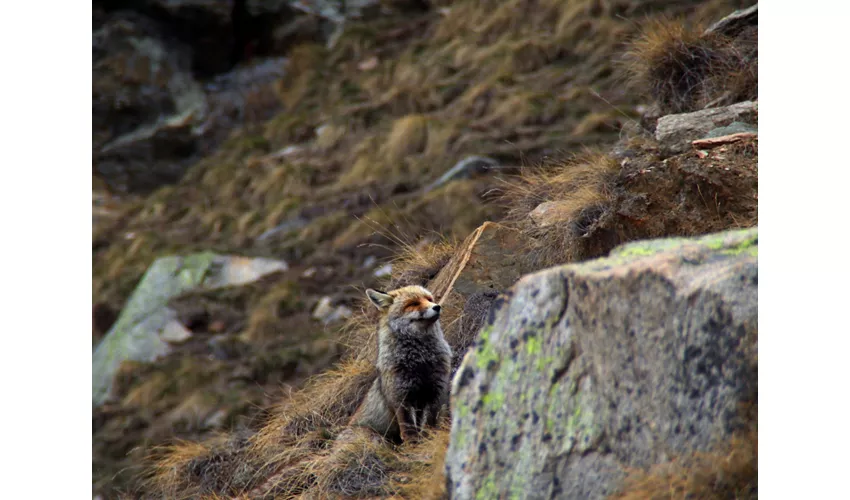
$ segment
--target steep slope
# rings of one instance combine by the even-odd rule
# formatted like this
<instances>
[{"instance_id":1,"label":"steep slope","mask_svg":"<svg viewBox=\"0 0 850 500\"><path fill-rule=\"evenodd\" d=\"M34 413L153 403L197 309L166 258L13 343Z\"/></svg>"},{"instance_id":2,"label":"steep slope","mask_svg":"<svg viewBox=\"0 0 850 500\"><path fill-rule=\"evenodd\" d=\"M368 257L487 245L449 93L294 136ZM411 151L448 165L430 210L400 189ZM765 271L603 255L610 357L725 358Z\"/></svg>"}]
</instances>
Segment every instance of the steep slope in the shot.
<instances>
[{"instance_id":1,"label":"steep slope","mask_svg":"<svg viewBox=\"0 0 850 500\"><path fill-rule=\"evenodd\" d=\"M716 19L739 4L720 0L709 2L457 2L412 15L390 15L349 23L331 48L313 43L291 50L286 74L276 85L284 110L271 119L240 128L212 154L191 167L180 181L126 206L94 232L94 300L103 317L115 316L147 268L160 256L205 251L284 260L289 268L250 285L183 294L170 303L194 337L159 362L122 366L112 399L94 411L95 490L110 494L117 489L175 495L293 494L420 495L444 486L439 459L447 443L447 427L417 448L392 449L361 435L341 449L330 449L371 377L371 312L361 307L359 286L419 282L442 288L448 335L459 354L470 346L497 291L506 289L523 274L552 265L601 256L622 242L649 237L698 234L757 223L757 137L712 148L670 152L653 134L655 119L638 108L656 98L638 80L631 89L617 61L639 26L633 20L683 14L691 22ZM354 312L347 327L312 318L321 304ZM159 459L152 484L138 485L143 459L153 453ZM471 155L489 157L440 180L453 165ZM565 152L598 145L598 154L561 160ZM305 379L337 362L336 367L297 392ZM175 437L197 442L159 449ZM629 129L624 140L611 150L625 124ZM486 220L501 220L503 224L477 229ZM280 403L264 416L258 409Z\"/></svg>"}]
</instances>

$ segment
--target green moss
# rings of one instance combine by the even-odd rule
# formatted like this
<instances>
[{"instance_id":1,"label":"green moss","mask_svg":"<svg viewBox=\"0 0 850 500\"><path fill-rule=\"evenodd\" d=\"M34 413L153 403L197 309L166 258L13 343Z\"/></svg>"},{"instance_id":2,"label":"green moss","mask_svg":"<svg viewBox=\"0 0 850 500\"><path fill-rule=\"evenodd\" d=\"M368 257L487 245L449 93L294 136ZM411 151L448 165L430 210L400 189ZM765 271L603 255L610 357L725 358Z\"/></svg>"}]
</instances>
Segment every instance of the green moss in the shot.
<instances>
[{"instance_id":1,"label":"green moss","mask_svg":"<svg viewBox=\"0 0 850 500\"><path fill-rule=\"evenodd\" d=\"M481 486L475 494L476 500L488 500L496 498L499 498L499 492L497 488L495 479L496 471L492 470L482 482Z\"/></svg>"},{"instance_id":2,"label":"green moss","mask_svg":"<svg viewBox=\"0 0 850 500\"><path fill-rule=\"evenodd\" d=\"M481 344L476 353L476 367L480 370L487 370L491 362L499 363L500 357L492 344L488 341L489 335L493 328L491 324L480 331L479 336L481 340Z\"/></svg>"},{"instance_id":3,"label":"green moss","mask_svg":"<svg viewBox=\"0 0 850 500\"><path fill-rule=\"evenodd\" d=\"M658 253L659 249L655 248L646 247L638 245L630 245L617 252L616 256L624 257L650 256Z\"/></svg>"},{"instance_id":4,"label":"green moss","mask_svg":"<svg viewBox=\"0 0 850 500\"><path fill-rule=\"evenodd\" d=\"M536 359L535 364L535 368L539 371L543 371L553 366L555 358L551 356L541 356Z\"/></svg>"},{"instance_id":5,"label":"green moss","mask_svg":"<svg viewBox=\"0 0 850 500\"><path fill-rule=\"evenodd\" d=\"M695 240L687 238L672 238L641 241L627 244L613 250L607 259L601 259L578 265L588 267L592 269L606 268L616 265L624 264L636 258L651 256L666 251L673 251L684 246L692 246L696 245L722 255L736 256L742 254L757 257L758 253L758 237L757 228L730 231L709 235Z\"/></svg>"},{"instance_id":6,"label":"green moss","mask_svg":"<svg viewBox=\"0 0 850 500\"><path fill-rule=\"evenodd\" d=\"M203 283L203 281L217 254L210 252L201 252L203 253L192 254L185 257L179 265L179 278L184 285L188 287L197 286Z\"/></svg>"},{"instance_id":7,"label":"green moss","mask_svg":"<svg viewBox=\"0 0 850 500\"><path fill-rule=\"evenodd\" d=\"M727 255L736 256L745 253L750 256L758 257L758 234L755 233L744 240L732 246L723 249L720 253Z\"/></svg>"},{"instance_id":8,"label":"green moss","mask_svg":"<svg viewBox=\"0 0 850 500\"><path fill-rule=\"evenodd\" d=\"M476 365L478 369L483 370L487 370L488 366L492 362L498 363L500 358L493 348L493 347L488 344L481 347L477 355Z\"/></svg>"},{"instance_id":9,"label":"green moss","mask_svg":"<svg viewBox=\"0 0 850 500\"><path fill-rule=\"evenodd\" d=\"M459 401L460 406L456 408L456 410L458 414L461 418L466 418L469 414L469 409L468 405L464 404L463 403Z\"/></svg>"},{"instance_id":10,"label":"green moss","mask_svg":"<svg viewBox=\"0 0 850 500\"><path fill-rule=\"evenodd\" d=\"M482 402L485 408L491 410L501 410L505 402L505 396L503 392L497 387L492 387L489 392L482 397Z\"/></svg>"},{"instance_id":11,"label":"green moss","mask_svg":"<svg viewBox=\"0 0 850 500\"><path fill-rule=\"evenodd\" d=\"M479 331L478 337L482 343L486 343L489 339L489 337L493 330L493 326L492 324L488 324L483 328Z\"/></svg>"},{"instance_id":12,"label":"green moss","mask_svg":"<svg viewBox=\"0 0 850 500\"><path fill-rule=\"evenodd\" d=\"M510 492L509 493L508 498L512 500L525 498L529 496L527 480L528 476L523 474L514 474L511 480Z\"/></svg>"},{"instance_id":13,"label":"green moss","mask_svg":"<svg viewBox=\"0 0 850 500\"><path fill-rule=\"evenodd\" d=\"M526 348L527 354L530 356L537 354L541 351L542 341L537 337L533 336L527 341Z\"/></svg>"},{"instance_id":14,"label":"green moss","mask_svg":"<svg viewBox=\"0 0 850 500\"><path fill-rule=\"evenodd\" d=\"M452 438L452 439L459 448L463 448L465 446L466 438L466 434L463 432L456 432ZM461 415L464 416L466 415Z\"/></svg>"}]
</instances>

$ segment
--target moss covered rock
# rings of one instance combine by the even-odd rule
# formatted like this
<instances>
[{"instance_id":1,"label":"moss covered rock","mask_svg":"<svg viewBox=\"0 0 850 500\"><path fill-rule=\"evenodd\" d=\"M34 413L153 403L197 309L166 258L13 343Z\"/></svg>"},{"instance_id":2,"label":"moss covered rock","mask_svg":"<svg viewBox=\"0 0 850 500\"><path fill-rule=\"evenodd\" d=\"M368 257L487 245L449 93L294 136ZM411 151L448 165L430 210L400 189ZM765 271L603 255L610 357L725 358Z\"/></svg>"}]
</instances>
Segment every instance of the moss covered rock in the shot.
<instances>
[{"instance_id":1,"label":"moss covered rock","mask_svg":"<svg viewBox=\"0 0 850 500\"><path fill-rule=\"evenodd\" d=\"M192 334L178 321L176 312L167 306L170 299L186 292L199 289L212 289L248 283L273 272L287 270L285 262L266 259L223 256L208 252L184 256L175 256L160 258L153 263L126 304L117 320L93 353L93 405L98 406L108 399L113 383L114 376L123 361L150 362L170 352L169 342L180 342Z\"/></svg>"},{"instance_id":2,"label":"moss covered rock","mask_svg":"<svg viewBox=\"0 0 850 500\"><path fill-rule=\"evenodd\" d=\"M711 449L749 425L742 404L757 400L757 228L717 234L694 239L679 238L638 242L619 247L606 258L558 267L528 275L496 300L472 350L466 356L453 382L451 438L446 462L451 498L495 498L506 493L509 498L601 498L616 492L628 468L644 468L676 456Z\"/></svg>"}]
</instances>

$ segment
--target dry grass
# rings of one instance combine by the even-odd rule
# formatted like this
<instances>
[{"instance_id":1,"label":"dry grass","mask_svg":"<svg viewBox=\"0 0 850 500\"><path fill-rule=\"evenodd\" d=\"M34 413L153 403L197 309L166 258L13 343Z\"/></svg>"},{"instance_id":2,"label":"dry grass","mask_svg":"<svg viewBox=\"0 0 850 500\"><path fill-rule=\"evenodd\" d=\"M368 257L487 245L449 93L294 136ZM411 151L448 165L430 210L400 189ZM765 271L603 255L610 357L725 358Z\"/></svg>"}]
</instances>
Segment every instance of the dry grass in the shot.
<instances>
[{"instance_id":1,"label":"dry grass","mask_svg":"<svg viewBox=\"0 0 850 500\"><path fill-rule=\"evenodd\" d=\"M410 481L399 487L399 493L402 498L412 498L426 500L439 500L447 497L445 470L445 458L448 448L450 434L449 430L450 422L444 422L442 426L431 433L428 438L415 445L403 455L403 459L409 464L409 471Z\"/></svg>"},{"instance_id":2,"label":"dry grass","mask_svg":"<svg viewBox=\"0 0 850 500\"><path fill-rule=\"evenodd\" d=\"M757 428L744 435L733 437L725 448L711 453L699 453L685 459L680 458L668 464L656 466L647 471L640 470L632 471L626 479L620 493L611 497L617 500L670 500L686 498L697 500L730 499L754 499L758 497L758 441Z\"/></svg>"},{"instance_id":3,"label":"dry grass","mask_svg":"<svg viewBox=\"0 0 850 500\"><path fill-rule=\"evenodd\" d=\"M374 359L375 353L374 322L370 316L373 307L364 303L361 312L348 323L349 351L344 360L333 369L313 378L303 389L292 394L269 412L269 416L258 431L243 441L218 439L205 443L178 443L157 456L148 490L170 497L189 497L202 494L260 494L283 498L293 498L307 493L321 497L340 495L368 496L383 495L427 495L421 498L438 498L442 482L442 460L448 440L448 420L416 444L393 447L369 430L346 427L375 376ZM426 274L433 273L452 252L453 246L445 241L431 244L421 249L408 245L397 263L413 280L422 281ZM445 318L448 341L453 344L458 340L451 335L463 304L459 297L453 295L444 299L448 309L459 309Z\"/></svg>"},{"instance_id":4,"label":"dry grass","mask_svg":"<svg viewBox=\"0 0 850 500\"><path fill-rule=\"evenodd\" d=\"M315 489L311 492L323 498L333 495L354 496L383 496L390 492L388 486L391 468L396 459L392 449L378 436L369 430L352 428L339 436L328 454L310 464L310 468L317 479Z\"/></svg>"},{"instance_id":5,"label":"dry grass","mask_svg":"<svg viewBox=\"0 0 850 500\"><path fill-rule=\"evenodd\" d=\"M383 156L384 154L389 162L397 162L408 156L422 153L426 149L428 141L428 123L426 118L420 115L409 115L395 121L391 131L384 145Z\"/></svg>"},{"instance_id":6,"label":"dry grass","mask_svg":"<svg viewBox=\"0 0 850 500\"><path fill-rule=\"evenodd\" d=\"M695 151L664 158L653 140L636 138L627 142L624 153L616 158L604 153L588 153L563 163L523 171L520 176L509 181L504 188L503 201L509 208L508 220L526 235L527 249L523 257L533 269L604 256L618 244L634 240L674 236L692 236L730 229L756 226L758 221L758 140L754 139L707 151L704 155Z\"/></svg>"},{"instance_id":7,"label":"dry grass","mask_svg":"<svg viewBox=\"0 0 850 500\"><path fill-rule=\"evenodd\" d=\"M243 452L248 441L243 436L232 435L215 437L203 443L179 442L163 448L154 450L154 467L150 470L146 485L149 492L155 492L170 498L195 498L202 495L219 494L234 495L244 488L244 484L250 480L250 457Z\"/></svg>"},{"instance_id":8,"label":"dry grass","mask_svg":"<svg viewBox=\"0 0 850 500\"><path fill-rule=\"evenodd\" d=\"M245 341L259 344L264 342L268 342L281 335L298 336L302 331L311 329L311 325L303 321L293 321L293 316L305 309L298 287L293 282L282 282L270 287L252 303L248 314L247 323L240 337Z\"/></svg>"},{"instance_id":9,"label":"dry grass","mask_svg":"<svg viewBox=\"0 0 850 500\"><path fill-rule=\"evenodd\" d=\"M598 152L587 152L568 161L551 166L525 170L518 178L509 182L504 188L504 203L510 207L509 220L513 221L528 237L528 252L525 257L536 268L595 257L603 250L591 245L588 235L593 233L599 218L611 209L616 198L612 187L620 171L620 164L608 154Z\"/></svg>"},{"instance_id":10,"label":"dry grass","mask_svg":"<svg viewBox=\"0 0 850 500\"><path fill-rule=\"evenodd\" d=\"M221 437L202 443L182 442L163 449L156 456L147 489L170 498L186 498L209 494L241 495L271 495L277 498L293 498L308 491L323 498L338 495L370 496L398 494L407 497L414 492L418 498L436 498L442 484L442 461L448 441L448 422L415 444L393 447L368 429L345 427L374 376L373 362L349 360L331 371L321 375L274 410L261 431L243 440Z\"/></svg>"},{"instance_id":11,"label":"dry grass","mask_svg":"<svg viewBox=\"0 0 850 500\"><path fill-rule=\"evenodd\" d=\"M612 113L612 104L631 116L639 96L622 88L623 75L612 64L613 56L621 50L622 40L636 33L635 17L691 13L691 7L651 0L636 2L631 0L563 2L554 0L497 2L491 0L452 2L447 12L405 13L366 22L351 22L333 50L317 44L301 44L288 53L289 67L277 90L287 109L263 125L236 132L218 151L192 167L178 184L161 188L152 195L131 205L94 238L102 243L94 252L93 299L119 309L145 269L157 256L202 249L270 254L273 250L256 240L262 234L299 215L299 207L314 206L320 215L349 214L348 220L306 218L320 227L280 234L286 257L301 259L337 236L338 230L376 204L387 209L389 199L429 183L466 155L491 155L518 165L524 155L532 158L554 148L614 141L621 115ZM740 1L712 0L699 8L714 15L740 6ZM448 220L481 206L485 200L471 199L466 203L454 202ZM371 202L354 196L376 181L388 191ZM275 157L276 153L297 143L298 153ZM361 62L377 59L374 69L361 70ZM492 214L478 208L476 225ZM517 10L527 14L516 19Z\"/></svg>"},{"instance_id":12,"label":"dry grass","mask_svg":"<svg viewBox=\"0 0 850 500\"><path fill-rule=\"evenodd\" d=\"M201 249L275 257L310 266L329 254L351 257L381 246L389 253L400 251L389 286L427 280L451 254L453 237L464 237L484 220L498 218L502 212L481 195L496 185L494 179L465 179L421 196L416 193L466 155L491 155L506 164L519 164L555 149L616 140L618 123L612 104L631 116L640 97L621 88L622 75L610 64L623 39L635 33L635 16L684 13L691 7L659 1L485 1L451 2L448 12L385 17L369 23L350 22L334 50L307 44L290 53L290 66L277 91L287 110L260 127L235 133L218 152L195 165L179 183L129 205L111 225L97 231L92 295L117 311L149 264L158 256ZM172 499L265 492L284 497L354 493L429 498L442 496L442 459L449 435L443 428L415 447L392 448L364 437L336 442L374 376L374 312L364 306L338 340L346 349L341 363L282 400L259 430L248 436L179 443L157 454L148 490ZM753 223L752 206L741 201L751 190L752 178L740 189L701 167L696 157L681 158L664 167L662 179L638 173L638 165L624 166L603 155L589 155L542 170L528 170L509 191L512 219L529 235L530 257L546 264L590 257L609 247L611 234L624 239ZM265 288L245 304L245 326L237 332L251 345L301 329L302 293L282 285ZM444 330L452 347L461 350L471 339L460 327L466 298L454 292L445 298ZM528 214L544 201L559 201L568 221L542 229L530 226ZM263 243L257 238L280 224L303 217L307 223ZM150 400L159 389L154 383L133 392L132 404ZM651 199L647 213L627 212L638 194ZM747 165L757 162L757 153L736 150L725 153ZM670 206L683 195L687 224L679 224ZM354 258L335 268L338 280L356 281L345 269ZM726 13L740 2L716 0L707 3ZM445 237L423 248L412 243L435 233ZM649 149L640 151L648 166L661 164ZM199 388L188 384L173 395L190 395ZM378 62L373 69L361 69L374 57Z\"/></svg>"},{"instance_id":13,"label":"dry grass","mask_svg":"<svg viewBox=\"0 0 850 500\"><path fill-rule=\"evenodd\" d=\"M681 20L655 19L646 23L639 38L632 43L626 57L636 85L647 92L657 103L662 114L688 112L709 107L756 99L758 95L758 60L757 31L748 30L733 39L719 34L704 34L704 26L689 27Z\"/></svg>"},{"instance_id":14,"label":"dry grass","mask_svg":"<svg viewBox=\"0 0 850 500\"><path fill-rule=\"evenodd\" d=\"M458 244L457 240L451 241L444 239L434 242L423 240L417 245L406 244L392 261L393 271L391 278L386 285L387 290L409 285L419 285L424 286L428 281L432 280L454 254Z\"/></svg>"}]
</instances>

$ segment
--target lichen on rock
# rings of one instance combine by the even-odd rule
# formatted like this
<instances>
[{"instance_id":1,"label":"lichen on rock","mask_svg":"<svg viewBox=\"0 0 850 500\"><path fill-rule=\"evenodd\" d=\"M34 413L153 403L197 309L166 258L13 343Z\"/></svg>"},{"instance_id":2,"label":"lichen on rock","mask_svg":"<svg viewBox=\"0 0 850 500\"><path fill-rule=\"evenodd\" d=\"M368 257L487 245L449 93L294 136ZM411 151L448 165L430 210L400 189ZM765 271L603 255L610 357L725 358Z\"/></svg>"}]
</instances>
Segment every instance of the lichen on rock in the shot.
<instances>
[{"instance_id":1,"label":"lichen on rock","mask_svg":"<svg viewBox=\"0 0 850 500\"><path fill-rule=\"evenodd\" d=\"M757 330L757 228L716 234L693 239L681 238L636 242L615 249L609 257L545 270L525 277L499 298L453 380L451 437L446 463L451 498L491 498L497 491L524 498L601 498L616 492L628 468L645 468L676 455L708 450L747 426L740 404L755 401L757 394L755 350Z\"/></svg>"},{"instance_id":2,"label":"lichen on rock","mask_svg":"<svg viewBox=\"0 0 850 500\"><path fill-rule=\"evenodd\" d=\"M211 252L159 258L150 267L123 309L120 315L93 354L93 405L98 406L109 398L115 374L123 361L151 362L170 352L168 341L173 339L184 340L188 333L177 321L177 313L166 305L170 299L188 291L196 289L212 289L249 283L269 273L286 270L287 263L269 259L221 256Z\"/></svg>"}]
</instances>

